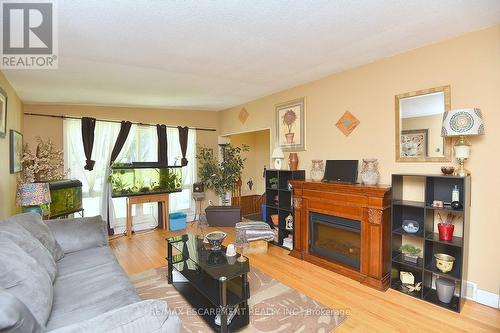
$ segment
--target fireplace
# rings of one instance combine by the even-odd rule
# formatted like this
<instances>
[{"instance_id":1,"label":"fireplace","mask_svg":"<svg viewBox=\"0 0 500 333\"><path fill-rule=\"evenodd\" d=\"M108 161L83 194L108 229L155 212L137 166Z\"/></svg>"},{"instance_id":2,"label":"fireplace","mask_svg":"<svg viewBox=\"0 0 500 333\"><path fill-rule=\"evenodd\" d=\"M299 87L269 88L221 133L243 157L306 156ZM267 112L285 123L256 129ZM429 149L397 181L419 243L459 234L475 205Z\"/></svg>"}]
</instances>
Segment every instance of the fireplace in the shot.
<instances>
[{"instance_id":1,"label":"fireplace","mask_svg":"<svg viewBox=\"0 0 500 333\"><path fill-rule=\"evenodd\" d=\"M385 291L389 287L391 269L390 254L391 229L390 220L390 202L391 188L387 186L369 186L358 184L329 183L292 180L294 211L294 247L290 255L354 279L366 285Z\"/></svg>"},{"instance_id":2,"label":"fireplace","mask_svg":"<svg viewBox=\"0 0 500 333\"><path fill-rule=\"evenodd\" d=\"M360 267L361 231L361 226L359 221L328 215L312 212L310 212L310 253L333 260L337 262L351 267L359 271Z\"/></svg>"}]
</instances>

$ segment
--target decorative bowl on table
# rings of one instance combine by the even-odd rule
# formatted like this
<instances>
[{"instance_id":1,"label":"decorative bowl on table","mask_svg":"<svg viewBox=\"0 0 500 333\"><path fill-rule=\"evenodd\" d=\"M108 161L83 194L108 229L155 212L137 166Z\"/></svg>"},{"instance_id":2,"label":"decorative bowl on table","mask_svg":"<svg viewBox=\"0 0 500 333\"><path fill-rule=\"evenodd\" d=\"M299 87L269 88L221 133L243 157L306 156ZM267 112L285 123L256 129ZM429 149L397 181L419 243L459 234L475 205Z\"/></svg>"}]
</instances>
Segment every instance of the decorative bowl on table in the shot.
<instances>
[{"instance_id":1,"label":"decorative bowl on table","mask_svg":"<svg viewBox=\"0 0 500 333\"><path fill-rule=\"evenodd\" d=\"M222 243L227 236L226 232L220 231L215 231L207 234L205 237L209 243L212 251L217 251L221 250L221 247Z\"/></svg>"},{"instance_id":2,"label":"decorative bowl on table","mask_svg":"<svg viewBox=\"0 0 500 333\"><path fill-rule=\"evenodd\" d=\"M403 219L402 226L403 230L407 233L413 234L418 232L419 230L419 224L417 221L405 219L404 221Z\"/></svg>"},{"instance_id":3,"label":"decorative bowl on table","mask_svg":"<svg viewBox=\"0 0 500 333\"><path fill-rule=\"evenodd\" d=\"M441 172L445 175L453 175L453 174L455 170L456 169L452 166L442 166L441 168Z\"/></svg>"},{"instance_id":4,"label":"decorative bowl on table","mask_svg":"<svg viewBox=\"0 0 500 333\"><path fill-rule=\"evenodd\" d=\"M436 253L434 255L437 269L444 273L450 272L453 268L454 260L455 262L455 257L442 253Z\"/></svg>"}]
</instances>

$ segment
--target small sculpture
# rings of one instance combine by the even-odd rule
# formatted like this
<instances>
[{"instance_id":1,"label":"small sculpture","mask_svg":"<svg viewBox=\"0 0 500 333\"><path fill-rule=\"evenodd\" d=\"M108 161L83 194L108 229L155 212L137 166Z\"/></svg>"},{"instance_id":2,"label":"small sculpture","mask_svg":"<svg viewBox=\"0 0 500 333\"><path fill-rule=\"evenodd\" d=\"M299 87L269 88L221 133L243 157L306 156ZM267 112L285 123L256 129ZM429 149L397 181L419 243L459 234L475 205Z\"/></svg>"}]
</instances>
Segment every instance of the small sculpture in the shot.
<instances>
[{"instance_id":1,"label":"small sculpture","mask_svg":"<svg viewBox=\"0 0 500 333\"><path fill-rule=\"evenodd\" d=\"M292 215L290 212L289 214L285 219L285 228L288 230L293 230L293 220L294 220Z\"/></svg>"},{"instance_id":2,"label":"small sculpture","mask_svg":"<svg viewBox=\"0 0 500 333\"><path fill-rule=\"evenodd\" d=\"M410 291L408 292L419 291L421 290L421 286L422 282L418 282L415 286L407 285L406 284L406 288Z\"/></svg>"}]
</instances>

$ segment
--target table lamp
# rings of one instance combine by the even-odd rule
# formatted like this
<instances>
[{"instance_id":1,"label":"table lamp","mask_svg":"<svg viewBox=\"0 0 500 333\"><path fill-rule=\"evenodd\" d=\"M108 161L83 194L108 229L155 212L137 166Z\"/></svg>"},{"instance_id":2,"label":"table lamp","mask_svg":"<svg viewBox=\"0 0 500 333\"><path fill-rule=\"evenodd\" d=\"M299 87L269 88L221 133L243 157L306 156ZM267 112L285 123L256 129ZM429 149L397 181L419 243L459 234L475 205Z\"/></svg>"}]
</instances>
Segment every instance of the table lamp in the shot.
<instances>
[{"instance_id":1,"label":"table lamp","mask_svg":"<svg viewBox=\"0 0 500 333\"><path fill-rule=\"evenodd\" d=\"M274 166L276 170L280 170L282 165L282 160L284 159L284 155L282 150L278 145L273 151L272 157L274 160Z\"/></svg>"},{"instance_id":2,"label":"table lamp","mask_svg":"<svg viewBox=\"0 0 500 333\"><path fill-rule=\"evenodd\" d=\"M47 204L51 203L51 199L50 192L49 183L26 183L18 186L16 198L16 205L23 207L23 212L35 212L43 216L43 211L39 205Z\"/></svg>"},{"instance_id":3,"label":"table lamp","mask_svg":"<svg viewBox=\"0 0 500 333\"><path fill-rule=\"evenodd\" d=\"M455 171L455 175L460 176L465 176L470 175L469 171L465 169L465 162L470 156L470 144L466 139L467 136L484 135L484 125L482 115L480 110L476 108L469 108L465 109L456 109L445 112L443 116L442 130L441 137L459 137L454 146L454 154L459 163L459 168Z\"/></svg>"}]
</instances>

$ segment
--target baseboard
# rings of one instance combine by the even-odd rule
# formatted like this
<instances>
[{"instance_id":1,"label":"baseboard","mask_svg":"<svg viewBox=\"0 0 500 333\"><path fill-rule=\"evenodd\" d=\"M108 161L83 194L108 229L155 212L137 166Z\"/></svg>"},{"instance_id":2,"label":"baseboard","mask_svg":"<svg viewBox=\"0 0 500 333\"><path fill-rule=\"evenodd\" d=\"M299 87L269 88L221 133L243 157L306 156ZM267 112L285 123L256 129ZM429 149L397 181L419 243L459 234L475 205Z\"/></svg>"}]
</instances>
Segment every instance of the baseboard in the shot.
<instances>
[{"instance_id":1,"label":"baseboard","mask_svg":"<svg viewBox=\"0 0 500 333\"><path fill-rule=\"evenodd\" d=\"M477 288L477 284L472 282L467 281L466 290L466 298L474 301L478 303L498 309L500 309L500 295L490 292L483 290Z\"/></svg>"}]
</instances>

